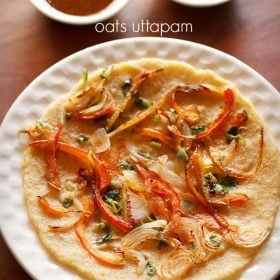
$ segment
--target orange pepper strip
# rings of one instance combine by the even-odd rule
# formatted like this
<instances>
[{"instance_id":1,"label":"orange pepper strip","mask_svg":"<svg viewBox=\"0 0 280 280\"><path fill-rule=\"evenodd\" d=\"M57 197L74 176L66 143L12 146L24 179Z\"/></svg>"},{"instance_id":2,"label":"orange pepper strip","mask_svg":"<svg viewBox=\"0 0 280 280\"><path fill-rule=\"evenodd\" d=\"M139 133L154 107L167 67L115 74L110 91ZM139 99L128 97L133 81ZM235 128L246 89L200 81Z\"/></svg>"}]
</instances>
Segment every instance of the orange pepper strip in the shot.
<instances>
[{"instance_id":1,"label":"orange pepper strip","mask_svg":"<svg viewBox=\"0 0 280 280\"><path fill-rule=\"evenodd\" d=\"M85 224L81 222L78 222L74 227L75 233L82 245L86 250L89 254L91 256L99 262L104 265L111 266L122 266L124 265L123 260L123 258L116 254L112 254L108 252L101 251L96 248L91 247L85 235Z\"/></svg>"},{"instance_id":2,"label":"orange pepper strip","mask_svg":"<svg viewBox=\"0 0 280 280\"><path fill-rule=\"evenodd\" d=\"M61 186L59 178L58 169L56 158L56 153L58 140L60 132L62 128L62 126L61 125L57 125L53 131L51 132L46 149L46 173L45 175L48 186L54 188L58 190L61 190Z\"/></svg>"},{"instance_id":3,"label":"orange pepper strip","mask_svg":"<svg viewBox=\"0 0 280 280\"><path fill-rule=\"evenodd\" d=\"M167 136L161 132L150 128L141 128L137 130L137 134L138 133L144 136L154 139L158 140L170 148L170 149L174 150L175 149L174 144L172 138Z\"/></svg>"},{"instance_id":4,"label":"orange pepper strip","mask_svg":"<svg viewBox=\"0 0 280 280\"><path fill-rule=\"evenodd\" d=\"M60 217L65 215L70 211L66 211L53 208L47 201L44 197L40 196L38 196L38 202L41 208L45 211L50 215Z\"/></svg>"},{"instance_id":5,"label":"orange pepper strip","mask_svg":"<svg viewBox=\"0 0 280 280\"><path fill-rule=\"evenodd\" d=\"M89 167L90 167L94 164L94 160L90 157L89 156L87 152L83 150L78 147L59 141L57 144L57 148L58 150L66 153L75 157ZM36 141L29 143L30 146L38 148L45 148L48 146L49 142L49 140L39 140L37 141Z\"/></svg>"}]
</instances>

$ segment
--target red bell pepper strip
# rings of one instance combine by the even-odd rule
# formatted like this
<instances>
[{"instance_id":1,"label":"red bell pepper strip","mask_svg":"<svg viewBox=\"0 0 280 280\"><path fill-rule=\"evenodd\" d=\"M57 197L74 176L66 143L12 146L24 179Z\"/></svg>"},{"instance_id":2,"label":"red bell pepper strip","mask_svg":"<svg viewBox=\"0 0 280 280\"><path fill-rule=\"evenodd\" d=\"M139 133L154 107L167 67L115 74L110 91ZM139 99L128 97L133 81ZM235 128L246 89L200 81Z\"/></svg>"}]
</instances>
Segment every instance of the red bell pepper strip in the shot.
<instances>
[{"instance_id":1,"label":"red bell pepper strip","mask_svg":"<svg viewBox=\"0 0 280 280\"><path fill-rule=\"evenodd\" d=\"M199 140L212 135L224 127L225 122L226 122L228 117L232 110L234 103L234 94L232 90L228 89L224 91L224 106L223 110L216 119L213 123L207 130L196 135L185 135L180 132L176 126L168 126L169 131L178 137L180 138L192 140Z\"/></svg>"},{"instance_id":2,"label":"red bell pepper strip","mask_svg":"<svg viewBox=\"0 0 280 280\"><path fill-rule=\"evenodd\" d=\"M159 214L163 218L169 217L169 220L174 215L179 213L180 215L184 211L181 209L179 196L175 190L162 178L155 172L147 169L140 165L141 164L136 164L135 166L140 175L144 178L146 187L146 196L149 203L150 201L150 207L154 214Z\"/></svg>"},{"instance_id":3,"label":"red bell pepper strip","mask_svg":"<svg viewBox=\"0 0 280 280\"><path fill-rule=\"evenodd\" d=\"M133 227L131 223L125 221L120 217L116 215L115 215L110 211L106 205L107 204L103 201L98 188L95 188L94 202L104 217L109 223L109 224L114 226L121 230L126 232L131 230Z\"/></svg>"}]
</instances>

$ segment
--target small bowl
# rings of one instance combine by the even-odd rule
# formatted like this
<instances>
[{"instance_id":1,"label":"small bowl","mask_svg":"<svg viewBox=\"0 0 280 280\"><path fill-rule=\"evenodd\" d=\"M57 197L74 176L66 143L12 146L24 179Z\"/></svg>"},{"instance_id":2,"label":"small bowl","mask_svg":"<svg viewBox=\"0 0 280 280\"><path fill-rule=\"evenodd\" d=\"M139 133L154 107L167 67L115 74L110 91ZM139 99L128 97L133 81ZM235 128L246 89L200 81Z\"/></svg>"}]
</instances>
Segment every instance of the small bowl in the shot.
<instances>
[{"instance_id":1,"label":"small bowl","mask_svg":"<svg viewBox=\"0 0 280 280\"><path fill-rule=\"evenodd\" d=\"M42 13L48 17L57 21L64 23L76 25L85 25L103 21L111 17L121 10L130 0L114 0L112 3L102 10L96 13L90 15L80 16L72 15L64 13L58 10L53 7L45 0L30 0L31 3Z\"/></svg>"},{"instance_id":2,"label":"small bowl","mask_svg":"<svg viewBox=\"0 0 280 280\"><path fill-rule=\"evenodd\" d=\"M231 1L229 0L171 0L178 3L184 5L195 7L207 7L214 6L225 3Z\"/></svg>"}]
</instances>

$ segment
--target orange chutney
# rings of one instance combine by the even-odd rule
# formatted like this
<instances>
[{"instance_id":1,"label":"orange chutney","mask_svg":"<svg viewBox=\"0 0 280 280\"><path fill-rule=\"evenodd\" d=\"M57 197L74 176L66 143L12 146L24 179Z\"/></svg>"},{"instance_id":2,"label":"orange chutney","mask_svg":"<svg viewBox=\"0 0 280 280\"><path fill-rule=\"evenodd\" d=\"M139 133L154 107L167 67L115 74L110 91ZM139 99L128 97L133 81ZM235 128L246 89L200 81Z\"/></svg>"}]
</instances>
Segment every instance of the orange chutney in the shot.
<instances>
[{"instance_id":1,"label":"orange chutney","mask_svg":"<svg viewBox=\"0 0 280 280\"><path fill-rule=\"evenodd\" d=\"M48 3L56 9L59 10L64 13L74 15L78 15L80 16L93 14L98 12L107 7L113 0L47 0Z\"/></svg>"}]
</instances>

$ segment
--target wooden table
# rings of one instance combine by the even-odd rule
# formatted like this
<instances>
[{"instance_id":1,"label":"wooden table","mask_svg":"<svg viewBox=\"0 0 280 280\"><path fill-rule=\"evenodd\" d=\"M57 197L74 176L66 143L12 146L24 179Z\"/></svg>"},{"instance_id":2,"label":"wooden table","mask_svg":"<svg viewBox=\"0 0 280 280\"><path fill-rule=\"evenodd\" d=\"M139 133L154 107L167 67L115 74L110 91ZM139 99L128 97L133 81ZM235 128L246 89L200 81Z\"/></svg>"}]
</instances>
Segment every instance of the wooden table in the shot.
<instances>
[{"instance_id":1,"label":"wooden table","mask_svg":"<svg viewBox=\"0 0 280 280\"><path fill-rule=\"evenodd\" d=\"M279 0L233 0L229 3L216 7L204 9L198 9L185 7L167 0L131 0L129 4L113 18L106 22L113 22L117 20L127 23L138 22L142 19L148 19L152 22L190 22L193 26L193 32L183 33L169 33L165 36L194 41L209 45L233 55L253 67L273 84L280 91L280 58L279 54L280 36L280 7ZM149 33L96 33L93 26L73 26L57 23L47 18L34 9L28 1L20 0L1 1L0 20L0 113L0 120L2 120L7 111L16 98L31 81L50 66L59 60L83 48L107 41L126 37L160 35ZM21 280L31 279L23 270L13 257L2 239L0 239L0 279Z\"/></svg>"}]
</instances>

